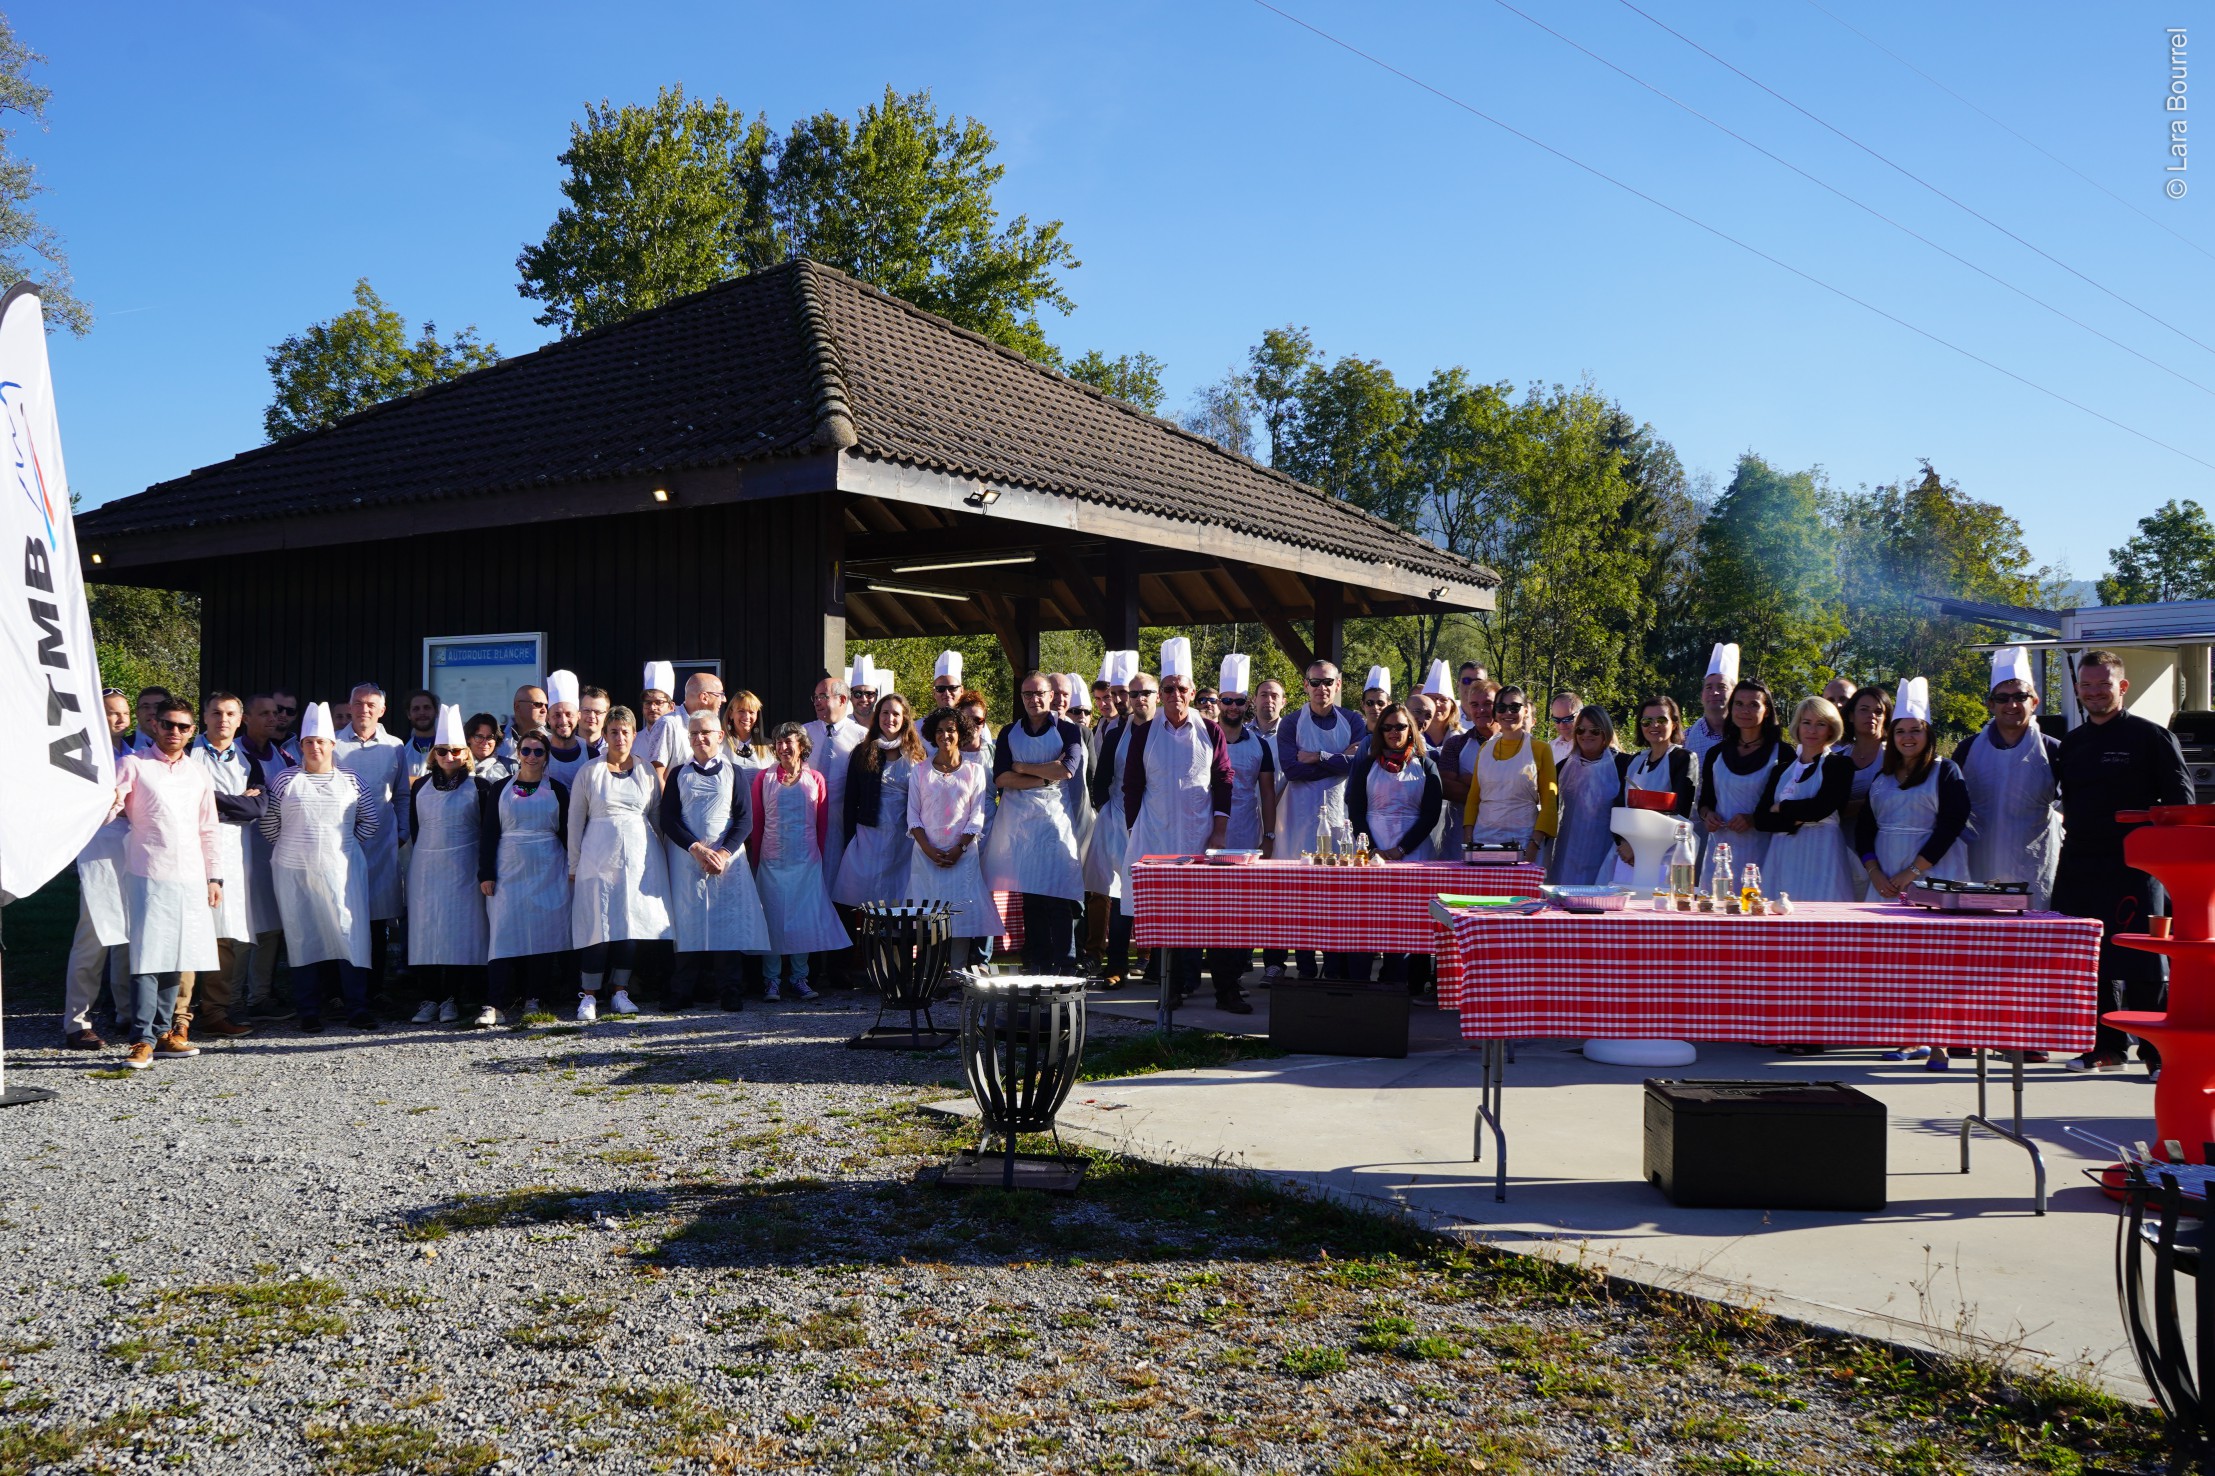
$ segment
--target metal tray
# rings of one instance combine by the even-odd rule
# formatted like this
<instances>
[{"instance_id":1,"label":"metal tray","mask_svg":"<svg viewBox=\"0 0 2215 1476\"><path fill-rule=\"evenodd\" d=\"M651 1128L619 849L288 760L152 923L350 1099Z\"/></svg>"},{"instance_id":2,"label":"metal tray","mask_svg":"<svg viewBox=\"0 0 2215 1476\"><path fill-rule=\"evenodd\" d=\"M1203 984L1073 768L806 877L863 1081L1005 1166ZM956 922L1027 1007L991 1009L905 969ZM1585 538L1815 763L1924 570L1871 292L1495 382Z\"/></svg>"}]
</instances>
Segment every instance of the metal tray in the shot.
<instances>
[{"instance_id":1,"label":"metal tray","mask_svg":"<svg viewBox=\"0 0 2215 1476\"><path fill-rule=\"evenodd\" d=\"M1233 865L1246 864L1260 860L1263 855L1259 849L1210 849L1204 852L1206 863L1217 865Z\"/></svg>"},{"instance_id":2,"label":"metal tray","mask_svg":"<svg viewBox=\"0 0 2215 1476\"><path fill-rule=\"evenodd\" d=\"M1542 888L1544 895L1563 910L1574 912L1613 912L1625 910L1634 892L1631 888L1603 884L1584 885L1549 885Z\"/></svg>"},{"instance_id":3,"label":"metal tray","mask_svg":"<svg viewBox=\"0 0 2215 1476\"><path fill-rule=\"evenodd\" d=\"M1504 843L1495 845L1478 845L1466 847L1462 858L1464 864L1476 866L1521 864L1521 847Z\"/></svg>"}]
</instances>

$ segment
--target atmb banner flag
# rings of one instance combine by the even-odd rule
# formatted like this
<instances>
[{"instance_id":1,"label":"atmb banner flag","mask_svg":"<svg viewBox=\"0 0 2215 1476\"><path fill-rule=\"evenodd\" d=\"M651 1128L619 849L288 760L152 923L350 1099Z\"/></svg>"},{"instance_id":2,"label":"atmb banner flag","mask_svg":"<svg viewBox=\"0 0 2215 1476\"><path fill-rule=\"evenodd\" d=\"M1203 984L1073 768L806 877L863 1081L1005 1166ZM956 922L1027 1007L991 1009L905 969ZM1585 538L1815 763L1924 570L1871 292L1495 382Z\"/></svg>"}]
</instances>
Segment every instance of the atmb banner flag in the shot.
<instances>
[{"instance_id":1,"label":"atmb banner flag","mask_svg":"<svg viewBox=\"0 0 2215 1476\"><path fill-rule=\"evenodd\" d=\"M114 779L113 757L104 722L100 681L60 445L40 299L35 286L23 282L0 297L0 714L0 789L0 902L34 892L75 857L108 812Z\"/></svg>"}]
</instances>

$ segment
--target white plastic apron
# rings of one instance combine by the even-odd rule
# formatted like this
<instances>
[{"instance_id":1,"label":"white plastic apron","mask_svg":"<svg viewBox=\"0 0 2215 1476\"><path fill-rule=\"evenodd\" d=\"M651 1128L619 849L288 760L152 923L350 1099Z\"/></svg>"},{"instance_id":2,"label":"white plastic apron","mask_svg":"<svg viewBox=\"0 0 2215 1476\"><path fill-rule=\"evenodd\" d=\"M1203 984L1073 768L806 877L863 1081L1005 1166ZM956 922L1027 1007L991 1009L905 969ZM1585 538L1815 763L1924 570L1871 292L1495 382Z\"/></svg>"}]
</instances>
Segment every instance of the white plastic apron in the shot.
<instances>
[{"instance_id":1,"label":"white plastic apron","mask_svg":"<svg viewBox=\"0 0 2215 1476\"><path fill-rule=\"evenodd\" d=\"M1262 819L1260 809L1259 779L1268 743L1250 727L1242 727L1239 737L1229 742L1228 749L1233 776L1232 799L1223 845L1228 849L1258 849L1261 845Z\"/></svg>"},{"instance_id":2,"label":"white plastic apron","mask_svg":"<svg viewBox=\"0 0 2215 1476\"><path fill-rule=\"evenodd\" d=\"M271 875L271 845L262 834L258 825L247 827L244 839L249 887L249 925L256 937L281 930L283 925ZM254 760L261 765L263 794L272 792L280 776L298 767L295 758L280 745L272 745L269 758Z\"/></svg>"},{"instance_id":3,"label":"white plastic apron","mask_svg":"<svg viewBox=\"0 0 2215 1476\"><path fill-rule=\"evenodd\" d=\"M571 921L572 946L582 948L606 942L668 938L670 931L667 904L667 872L662 847L648 820L659 794L651 766L635 758L627 773L617 774L602 761L585 770L571 799L572 806L587 805L585 823L574 864Z\"/></svg>"},{"instance_id":4,"label":"white plastic apron","mask_svg":"<svg viewBox=\"0 0 2215 1476\"><path fill-rule=\"evenodd\" d=\"M527 795L519 795L513 782L500 788L497 804L500 833L496 857L495 894L487 903L488 957L496 959L560 953L570 947L571 905L564 840L557 832L561 807L550 781L542 781Z\"/></svg>"},{"instance_id":5,"label":"white plastic apron","mask_svg":"<svg viewBox=\"0 0 2215 1476\"><path fill-rule=\"evenodd\" d=\"M478 877L479 791L473 778L465 778L451 790L441 792L433 782L425 782L414 793L415 818L419 826L411 848L408 873L409 921L406 937L410 966L477 966L487 961L489 942L487 917Z\"/></svg>"},{"instance_id":6,"label":"white plastic apron","mask_svg":"<svg viewBox=\"0 0 2215 1476\"><path fill-rule=\"evenodd\" d=\"M880 750L879 792L874 825L858 825L844 853L832 895L835 902L852 907L876 901L897 901L905 899L910 857L915 847L906 827L908 789L917 766L914 760L895 751L889 754ZM841 822L834 814L831 825L836 828Z\"/></svg>"},{"instance_id":7,"label":"white plastic apron","mask_svg":"<svg viewBox=\"0 0 2215 1476\"><path fill-rule=\"evenodd\" d=\"M1515 754L1502 759L1496 751L1501 741L1498 737L1483 744L1473 773L1480 789L1478 812L1466 832L1469 843L1525 843L1533 840L1538 808L1538 772L1533 738L1522 734Z\"/></svg>"},{"instance_id":8,"label":"white plastic apron","mask_svg":"<svg viewBox=\"0 0 2215 1476\"><path fill-rule=\"evenodd\" d=\"M785 783L772 771L761 780L762 850L756 881L769 932L769 952L782 956L841 950L851 942L831 903L824 880L822 855L817 842L815 816L808 787L802 782Z\"/></svg>"},{"instance_id":9,"label":"white plastic apron","mask_svg":"<svg viewBox=\"0 0 2215 1476\"><path fill-rule=\"evenodd\" d=\"M1327 820L1334 830L1347 822L1344 798L1346 775L1336 775L1322 779L1285 779L1284 822L1279 834L1282 849L1289 854L1313 850L1320 822ZM1311 707L1303 704L1295 715L1280 720L1294 723L1294 752L1317 753L1327 758L1340 753L1354 741L1351 725L1342 712L1336 714L1334 727L1326 730L1318 724Z\"/></svg>"},{"instance_id":10,"label":"white plastic apron","mask_svg":"<svg viewBox=\"0 0 2215 1476\"><path fill-rule=\"evenodd\" d=\"M399 857L405 820L404 801L407 761L405 744L380 742L364 744L348 738L333 745L336 766L354 775L362 791L362 801L381 822L380 828L363 846L370 917L375 920L398 918L404 909L403 874Z\"/></svg>"},{"instance_id":11,"label":"white plastic apron","mask_svg":"<svg viewBox=\"0 0 2215 1476\"><path fill-rule=\"evenodd\" d=\"M1127 733L1127 719L1115 719L1102 731L1099 745L1102 762L1111 765L1105 806L1096 813L1084 850L1081 877L1085 892L1117 898L1122 892L1121 876L1128 837L1128 826L1124 816L1123 751L1117 735Z\"/></svg>"},{"instance_id":12,"label":"white plastic apron","mask_svg":"<svg viewBox=\"0 0 2215 1476\"><path fill-rule=\"evenodd\" d=\"M1211 795L1213 748L1199 715L1191 714L1181 730L1171 726L1166 717L1158 716L1147 725L1143 769L1146 782L1141 807L1127 841L1122 908L1129 913L1129 865L1148 855L1193 855L1205 850L1214 825Z\"/></svg>"},{"instance_id":13,"label":"white plastic apron","mask_svg":"<svg viewBox=\"0 0 2215 1476\"><path fill-rule=\"evenodd\" d=\"M1713 767L1714 783L1713 794L1701 796L1701 805L1727 820L1740 815L1750 816L1757 808L1778 754L1777 746L1771 743L1764 761L1752 773L1742 775L1731 770L1720 755ZM1727 843L1732 850L1734 868L1742 869L1746 862L1765 863L1771 835L1751 829L1741 832L1724 830L1708 834L1695 813L1694 832L1702 837L1699 883L1704 889L1711 881L1713 846L1718 843ZM1772 891L1764 874L1764 891Z\"/></svg>"},{"instance_id":14,"label":"white plastic apron","mask_svg":"<svg viewBox=\"0 0 2215 1476\"><path fill-rule=\"evenodd\" d=\"M1616 803L1619 780L1615 753L1610 749L1591 761L1572 751L1559 770L1559 833L1545 874L1549 882L1567 885L1594 884L1615 856L1615 841L1610 828L1610 817Z\"/></svg>"},{"instance_id":15,"label":"white plastic apron","mask_svg":"<svg viewBox=\"0 0 2215 1476\"><path fill-rule=\"evenodd\" d=\"M1084 885L1076 837L1058 784L1044 784L1033 788L1000 790L998 810L985 846L984 873L993 890L1082 900ZM1057 725L1050 724L1043 734L1032 735L1018 722L1002 730L997 742L1008 747L1015 763L1043 764L1061 761L1064 752Z\"/></svg>"},{"instance_id":16,"label":"white plastic apron","mask_svg":"<svg viewBox=\"0 0 2215 1476\"><path fill-rule=\"evenodd\" d=\"M366 969L370 961L366 863L353 829L362 803L358 784L342 771L319 776L297 771L279 802L280 832L272 854L272 882L282 918L287 960L295 968L336 958Z\"/></svg>"},{"instance_id":17,"label":"white plastic apron","mask_svg":"<svg viewBox=\"0 0 2215 1476\"><path fill-rule=\"evenodd\" d=\"M904 897L922 901L943 901L953 909L952 936L964 938L992 938L1000 936L1005 926L991 889L984 884L980 846L973 841L953 867L940 867L911 844ZM958 826L941 833L929 825L927 818L939 811L930 801L929 789L950 781L930 771L927 764L919 768L910 783L927 787L918 802L926 819L926 834L941 850L952 846L958 833Z\"/></svg>"},{"instance_id":18,"label":"white plastic apron","mask_svg":"<svg viewBox=\"0 0 2215 1476\"><path fill-rule=\"evenodd\" d=\"M1419 821L1426 775L1412 758L1397 775L1380 763L1372 763L1367 770L1366 789L1368 833L1373 850L1380 851L1399 844L1409 829ZM1425 835L1401 859L1411 861L1433 859L1432 837Z\"/></svg>"},{"instance_id":19,"label":"white plastic apron","mask_svg":"<svg viewBox=\"0 0 2215 1476\"><path fill-rule=\"evenodd\" d=\"M1762 868L1764 892L1770 896L1785 892L1797 901L1854 901L1853 876L1862 870L1850 855L1837 812L1819 821L1803 824L1793 833L1773 833ZM1787 772L1779 781L1774 798L1778 801L1806 799L1818 793L1823 783L1822 761L1809 766L1796 754L1788 761Z\"/></svg>"},{"instance_id":20,"label":"white plastic apron","mask_svg":"<svg viewBox=\"0 0 2215 1476\"><path fill-rule=\"evenodd\" d=\"M666 839L671 919L677 952L768 952L769 932L746 850L744 834L734 837L730 862L720 875L708 873L690 851ZM664 782L676 786L684 821L696 838L714 847L730 823L739 783L751 785L751 777L726 760L717 763L713 773L702 773L687 759Z\"/></svg>"},{"instance_id":21,"label":"white plastic apron","mask_svg":"<svg viewBox=\"0 0 2215 1476\"><path fill-rule=\"evenodd\" d=\"M1878 826L1875 845L1877 863L1887 876L1894 876L1909 867L1931 835L1939 809L1939 778L1935 762L1922 781L1911 789L1902 789L1894 775L1882 775L1871 785L1870 806ZM1958 881L1969 880L1966 846L1958 839L1927 874L1931 878Z\"/></svg>"},{"instance_id":22,"label":"white plastic apron","mask_svg":"<svg viewBox=\"0 0 2215 1476\"><path fill-rule=\"evenodd\" d=\"M833 727L812 721L804 725L812 747L806 763L821 774L825 782L826 804L830 818L822 848L822 858L827 894L829 881L837 877L845 843L842 824L844 794L853 750L867 738L867 730L849 717Z\"/></svg>"},{"instance_id":23,"label":"white plastic apron","mask_svg":"<svg viewBox=\"0 0 2215 1476\"><path fill-rule=\"evenodd\" d=\"M2060 816L2054 777L2039 731L2033 725L2011 749L1994 746L1989 723L1970 746L1964 773L1971 796L1973 838L1968 842L1967 862L1971 878L1980 882L2030 882L2034 908L2044 909L2052 884L2060 843Z\"/></svg>"},{"instance_id":24,"label":"white plastic apron","mask_svg":"<svg viewBox=\"0 0 2215 1476\"><path fill-rule=\"evenodd\" d=\"M246 834L250 826L223 820L219 814L217 830L218 872L224 881L221 905L215 911L214 924L217 938L250 943L255 935L251 923L251 901L255 883ZM250 785L251 770L234 741L230 758L219 757L203 740L196 740L192 753L219 795L242 796Z\"/></svg>"},{"instance_id":25,"label":"white plastic apron","mask_svg":"<svg viewBox=\"0 0 2215 1476\"><path fill-rule=\"evenodd\" d=\"M98 942L104 947L119 947L128 941L129 929L122 885L123 849L129 822L120 817L99 827L78 856L76 863L82 901Z\"/></svg>"},{"instance_id":26,"label":"white plastic apron","mask_svg":"<svg viewBox=\"0 0 2215 1476\"><path fill-rule=\"evenodd\" d=\"M565 788L574 789L577 775L590 763L604 754L604 745L587 745L579 738L574 756L566 759L551 754L552 743L549 739L550 754L546 771L546 778L561 783Z\"/></svg>"}]
</instances>

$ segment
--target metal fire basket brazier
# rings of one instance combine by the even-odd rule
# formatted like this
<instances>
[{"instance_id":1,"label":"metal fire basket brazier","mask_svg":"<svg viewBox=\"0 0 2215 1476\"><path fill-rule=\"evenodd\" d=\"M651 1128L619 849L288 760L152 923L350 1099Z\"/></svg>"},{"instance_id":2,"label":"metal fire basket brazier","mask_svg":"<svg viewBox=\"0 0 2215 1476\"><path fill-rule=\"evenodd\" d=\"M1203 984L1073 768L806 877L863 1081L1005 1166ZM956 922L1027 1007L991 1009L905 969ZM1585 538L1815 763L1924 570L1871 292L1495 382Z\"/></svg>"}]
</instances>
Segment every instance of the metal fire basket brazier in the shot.
<instances>
[{"instance_id":1,"label":"metal fire basket brazier","mask_svg":"<svg viewBox=\"0 0 2215 1476\"><path fill-rule=\"evenodd\" d=\"M954 1042L958 1032L937 1027L930 1014L932 1003L950 976L952 910L945 902L864 903L860 911L867 974L881 996L877 1023L847 1043L853 1048L935 1050ZM886 1024L886 1015L906 1011L907 1025Z\"/></svg>"},{"instance_id":2,"label":"metal fire basket brazier","mask_svg":"<svg viewBox=\"0 0 2215 1476\"><path fill-rule=\"evenodd\" d=\"M1081 978L1049 976L989 976L962 972L961 1045L965 1076L979 1110L984 1139L979 1149L963 1153L940 1173L941 1184L971 1186L998 1183L1002 1188L1031 1187L1067 1192L1078 1185L1085 1161L1065 1155L1018 1154L1014 1148L1019 1134L1050 1132L1081 1067L1086 1021L1085 981ZM1000 1151L989 1156L986 1150L997 1137Z\"/></svg>"}]
</instances>

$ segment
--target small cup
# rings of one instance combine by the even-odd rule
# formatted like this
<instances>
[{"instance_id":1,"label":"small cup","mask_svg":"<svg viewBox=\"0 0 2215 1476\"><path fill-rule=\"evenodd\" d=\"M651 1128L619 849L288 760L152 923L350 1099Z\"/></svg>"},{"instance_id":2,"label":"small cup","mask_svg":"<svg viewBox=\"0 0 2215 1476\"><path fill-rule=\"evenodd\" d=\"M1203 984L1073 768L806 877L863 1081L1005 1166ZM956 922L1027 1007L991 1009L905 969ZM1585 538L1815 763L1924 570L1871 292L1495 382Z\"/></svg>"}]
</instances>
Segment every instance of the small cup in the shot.
<instances>
[{"instance_id":1,"label":"small cup","mask_svg":"<svg viewBox=\"0 0 2215 1476\"><path fill-rule=\"evenodd\" d=\"M2171 935L2172 919L2168 916L2152 916L2147 919L2147 934L2152 939L2168 939Z\"/></svg>"}]
</instances>

